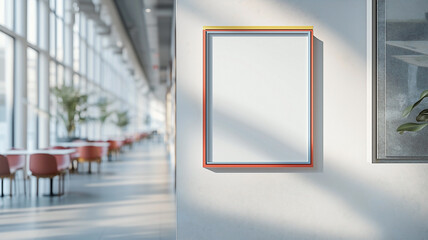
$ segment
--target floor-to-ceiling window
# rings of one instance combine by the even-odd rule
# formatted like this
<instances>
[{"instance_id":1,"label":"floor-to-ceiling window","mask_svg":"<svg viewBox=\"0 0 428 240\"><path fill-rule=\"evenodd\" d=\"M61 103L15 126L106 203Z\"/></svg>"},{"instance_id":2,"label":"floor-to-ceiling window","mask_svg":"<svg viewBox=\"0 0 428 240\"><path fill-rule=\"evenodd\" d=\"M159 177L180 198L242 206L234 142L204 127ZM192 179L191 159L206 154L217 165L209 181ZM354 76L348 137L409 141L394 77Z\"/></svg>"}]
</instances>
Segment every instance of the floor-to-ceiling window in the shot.
<instances>
[{"instance_id":1,"label":"floor-to-ceiling window","mask_svg":"<svg viewBox=\"0 0 428 240\"><path fill-rule=\"evenodd\" d=\"M32 48L28 48L27 51L27 149L37 149L38 145L38 112L41 112L38 108L38 62L38 52Z\"/></svg>"},{"instance_id":2,"label":"floor-to-ceiling window","mask_svg":"<svg viewBox=\"0 0 428 240\"><path fill-rule=\"evenodd\" d=\"M12 124L11 120L12 96L13 74L13 55L14 43L13 39L4 33L0 32L0 150L4 150L11 146L11 132L11 128Z\"/></svg>"},{"instance_id":3,"label":"floor-to-ceiling window","mask_svg":"<svg viewBox=\"0 0 428 240\"><path fill-rule=\"evenodd\" d=\"M28 0L24 1L0 0L0 150L12 147L24 147L32 149L55 144L58 139L68 136L64 123L58 120L59 103L50 90L55 87L72 86L81 92L89 94L89 101L91 106L86 116L92 118L91 122L79 122L74 133L75 137L96 139L114 137L136 128L129 127L124 132L114 124L114 113L106 122L102 128L98 120L100 113L98 109L94 104L102 97L106 97L112 103L109 107L109 111L128 111L130 116L137 115L136 95L138 90L134 77L129 70L129 61L124 53L122 44L117 36L99 33L99 23L90 18L73 5L73 1L63 0Z\"/></svg>"},{"instance_id":4,"label":"floor-to-ceiling window","mask_svg":"<svg viewBox=\"0 0 428 240\"><path fill-rule=\"evenodd\" d=\"M13 27L14 5L14 1L16 0L0 0L0 25L1 25L10 29L14 28Z\"/></svg>"}]
</instances>

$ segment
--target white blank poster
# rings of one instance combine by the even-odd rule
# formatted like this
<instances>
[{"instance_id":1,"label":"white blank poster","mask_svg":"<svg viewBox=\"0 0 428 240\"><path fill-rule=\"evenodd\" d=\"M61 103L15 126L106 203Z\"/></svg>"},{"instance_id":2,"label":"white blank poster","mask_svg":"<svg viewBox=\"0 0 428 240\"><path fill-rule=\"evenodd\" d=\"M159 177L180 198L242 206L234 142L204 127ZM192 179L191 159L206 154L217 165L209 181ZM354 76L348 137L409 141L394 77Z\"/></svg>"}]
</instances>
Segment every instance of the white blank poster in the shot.
<instances>
[{"instance_id":1,"label":"white blank poster","mask_svg":"<svg viewBox=\"0 0 428 240\"><path fill-rule=\"evenodd\" d=\"M309 31L271 31L248 31L244 32L236 31L215 31L207 33L206 50L207 132L207 164L310 164L311 91L311 36Z\"/></svg>"}]
</instances>

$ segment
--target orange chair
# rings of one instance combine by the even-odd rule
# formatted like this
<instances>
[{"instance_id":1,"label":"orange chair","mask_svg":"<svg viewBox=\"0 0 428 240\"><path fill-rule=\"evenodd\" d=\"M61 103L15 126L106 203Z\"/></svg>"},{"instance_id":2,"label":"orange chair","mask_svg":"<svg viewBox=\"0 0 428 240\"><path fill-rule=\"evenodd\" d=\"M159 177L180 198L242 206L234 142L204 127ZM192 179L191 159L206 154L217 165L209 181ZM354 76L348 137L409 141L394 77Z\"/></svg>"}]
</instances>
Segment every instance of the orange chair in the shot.
<instances>
[{"instance_id":1,"label":"orange chair","mask_svg":"<svg viewBox=\"0 0 428 240\"><path fill-rule=\"evenodd\" d=\"M88 173L91 173L91 163L93 162L97 162L98 164L98 172L100 172L100 168L102 156L102 147L94 146L81 146L83 147L78 147L77 150L79 154L78 163L88 162L89 166ZM78 171L78 167L77 165L77 169Z\"/></svg>"},{"instance_id":2,"label":"orange chair","mask_svg":"<svg viewBox=\"0 0 428 240\"><path fill-rule=\"evenodd\" d=\"M30 170L33 176L35 176L37 181L36 184L36 194L38 197L39 187L39 178L50 178L50 196L55 196L53 193L53 178L57 176L59 177L58 191L58 195L62 195L64 192L64 181L62 181L62 192L61 189L61 179L64 180L64 175L66 174L66 170L59 166L57 158L53 155L47 154L32 154L30 157ZM67 154L63 156L68 156Z\"/></svg>"},{"instance_id":3,"label":"orange chair","mask_svg":"<svg viewBox=\"0 0 428 240\"><path fill-rule=\"evenodd\" d=\"M4 197L3 186L3 182L4 178L9 178L10 180L10 196L12 196L12 182L15 178L15 171L12 169L10 169L9 164L7 157L0 155L0 169L1 187L1 197Z\"/></svg>"}]
</instances>

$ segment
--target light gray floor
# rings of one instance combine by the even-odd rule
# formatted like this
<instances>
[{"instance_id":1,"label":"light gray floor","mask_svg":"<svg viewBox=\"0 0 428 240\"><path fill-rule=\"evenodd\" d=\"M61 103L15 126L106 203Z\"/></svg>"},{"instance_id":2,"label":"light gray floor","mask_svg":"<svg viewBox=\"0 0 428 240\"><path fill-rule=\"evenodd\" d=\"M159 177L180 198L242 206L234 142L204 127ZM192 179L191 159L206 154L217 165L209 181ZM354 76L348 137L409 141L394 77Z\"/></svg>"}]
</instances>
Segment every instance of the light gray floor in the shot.
<instances>
[{"instance_id":1,"label":"light gray floor","mask_svg":"<svg viewBox=\"0 0 428 240\"><path fill-rule=\"evenodd\" d=\"M70 174L66 184L67 192L65 196L52 198L35 196L33 180L31 196L20 194L11 198L7 197L0 199L0 239L85 239L175 239L175 199L173 187L173 169L167 158L165 148L162 144L150 143L143 143L132 150L128 150L120 156L118 161L108 162L103 162L101 174L94 173L90 175L81 170L79 174ZM41 192L48 193L48 180L44 180ZM54 191L57 191L57 179L55 179ZM22 186L22 181L18 181L18 186ZM97 169L94 165L93 170Z\"/></svg>"}]
</instances>

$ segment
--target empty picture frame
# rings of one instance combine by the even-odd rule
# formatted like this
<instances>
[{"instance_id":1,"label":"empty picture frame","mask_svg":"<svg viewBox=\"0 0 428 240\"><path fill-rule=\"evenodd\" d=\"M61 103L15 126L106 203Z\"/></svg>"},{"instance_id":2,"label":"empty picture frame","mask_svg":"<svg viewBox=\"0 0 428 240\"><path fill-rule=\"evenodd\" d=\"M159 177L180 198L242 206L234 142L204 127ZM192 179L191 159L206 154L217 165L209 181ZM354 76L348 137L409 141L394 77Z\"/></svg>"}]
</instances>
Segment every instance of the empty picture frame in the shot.
<instances>
[{"instance_id":1,"label":"empty picture frame","mask_svg":"<svg viewBox=\"0 0 428 240\"><path fill-rule=\"evenodd\" d=\"M227 167L313 167L313 27L226 27L204 27L203 32L203 168Z\"/></svg>"}]
</instances>

